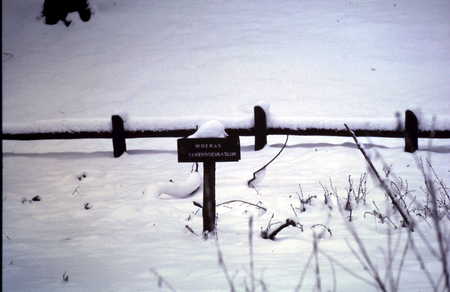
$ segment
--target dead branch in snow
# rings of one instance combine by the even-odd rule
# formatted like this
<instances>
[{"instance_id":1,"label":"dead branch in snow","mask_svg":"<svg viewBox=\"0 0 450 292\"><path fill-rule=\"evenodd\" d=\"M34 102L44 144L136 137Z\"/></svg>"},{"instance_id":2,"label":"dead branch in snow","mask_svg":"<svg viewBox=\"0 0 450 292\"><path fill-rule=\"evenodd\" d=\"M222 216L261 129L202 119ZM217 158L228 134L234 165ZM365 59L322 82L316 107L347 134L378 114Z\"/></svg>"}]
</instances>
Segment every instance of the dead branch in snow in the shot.
<instances>
[{"instance_id":1,"label":"dead branch in snow","mask_svg":"<svg viewBox=\"0 0 450 292\"><path fill-rule=\"evenodd\" d=\"M161 288L165 286L166 287L171 291L175 292L176 291L167 280L158 273L155 269L151 268L150 267L150 272L157 277L158 287Z\"/></svg>"},{"instance_id":2,"label":"dead branch in snow","mask_svg":"<svg viewBox=\"0 0 450 292\"><path fill-rule=\"evenodd\" d=\"M259 205L242 200L235 199L237 200L231 200L217 204L216 207L217 207L228 204L233 203L242 203L255 207L264 211L265 213L267 210L268 209L264 207ZM202 204L198 202L194 201L193 202L194 206L201 208L202 208Z\"/></svg>"},{"instance_id":3,"label":"dead branch in snow","mask_svg":"<svg viewBox=\"0 0 450 292\"><path fill-rule=\"evenodd\" d=\"M413 230L414 227L412 222L408 215L399 203L395 197L391 190L386 184L384 180L383 180L369 157L365 151L361 146L354 132L345 124L344 124L347 130L351 135L356 145L363 155L370 168L384 190L389 197L393 205L397 210L400 214L403 220L403 227L409 227L410 230Z\"/></svg>"},{"instance_id":4,"label":"dead branch in snow","mask_svg":"<svg viewBox=\"0 0 450 292\"><path fill-rule=\"evenodd\" d=\"M286 139L281 149L280 150L272 159L259 169L253 173L253 177L247 183L249 188L256 188L255 183L257 174L265 170L267 166L268 166L282 153L286 146L288 141L289 135L288 136L287 134Z\"/></svg>"},{"instance_id":5,"label":"dead branch in snow","mask_svg":"<svg viewBox=\"0 0 450 292\"><path fill-rule=\"evenodd\" d=\"M265 239L275 240L276 235L285 228L289 226L297 227L301 229L303 232L303 226L299 223L291 219L286 219L285 223L282 224L270 233L268 229L270 228L270 227L265 230L261 231L261 236L264 240Z\"/></svg>"}]
</instances>

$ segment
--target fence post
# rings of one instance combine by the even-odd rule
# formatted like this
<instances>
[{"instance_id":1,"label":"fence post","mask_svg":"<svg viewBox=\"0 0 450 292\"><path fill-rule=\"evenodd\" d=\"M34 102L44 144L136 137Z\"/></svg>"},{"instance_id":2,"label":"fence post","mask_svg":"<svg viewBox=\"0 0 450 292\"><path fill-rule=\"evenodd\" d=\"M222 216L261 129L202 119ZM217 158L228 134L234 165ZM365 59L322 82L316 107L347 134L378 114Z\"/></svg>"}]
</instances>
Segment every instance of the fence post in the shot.
<instances>
[{"instance_id":1,"label":"fence post","mask_svg":"<svg viewBox=\"0 0 450 292\"><path fill-rule=\"evenodd\" d=\"M112 125L112 137L113 145L114 157L120 157L125 151L126 153L126 143L124 126L124 122L122 118L118 115L114 115L111 117Z\"/></svg>"},{"instance_id":2,"label":"fence post","mask_svg":"<svg viewBox=\"0 0 450 292\"><path fill-rule=\"evenodd\" d=\"M416 116L412 111L408 110L406 110L405 115L405 145L404 150L405 152L414 153L417 149L418 151L418 120Z\"/></svg>"},{"instance_id":3,"label":"fence post","mask_svg":"<svg viewBox=\"0 0 450 292\"><path fill-rule=\"evenodd\" d=\"M254 121L255 143L255 151L263 149L264 147L267 143L267 121L266 114L264 110L261 106L255 106L254 109Z\"/></svg>"}]
</instances>

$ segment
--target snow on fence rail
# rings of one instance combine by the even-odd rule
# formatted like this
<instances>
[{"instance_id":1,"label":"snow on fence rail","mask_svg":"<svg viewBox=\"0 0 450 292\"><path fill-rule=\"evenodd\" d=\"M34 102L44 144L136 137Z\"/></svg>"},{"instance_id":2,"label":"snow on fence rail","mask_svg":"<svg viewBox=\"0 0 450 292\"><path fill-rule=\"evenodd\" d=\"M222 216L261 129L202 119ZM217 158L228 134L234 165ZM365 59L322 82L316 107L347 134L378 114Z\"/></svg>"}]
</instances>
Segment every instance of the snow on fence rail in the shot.
<instances>
[{"instance_id":1,"label":"snow on fence rail","mask_svg":"<svg viewBox=\"0 0 450 292\"><path fill-rule=\"evenodd\" d=\"M429 119L423 118L419 121L412 111L406 110L404 121L398 116L388 119L339 119L283 118L270 115L262 106L254 106L254 117L240 118L208 118L188 117L172 119L168 118L137 118L115 115L108 119L72 120L54 120L38 121L32 124L7 123L3 125L2 139L9 140L79 139L108 138L113 140L114 156L117 157L126 151L126 139L135 138L170 137L185 137L194 133L197 127L208 120L215 119L223 123L228 134L243 136L255 136L255 150L263 149L267 142L267 135L351 136L344 126L344 122L354 131L357 136L384 137L394 137L405 138L405 151L414 152L418 147L417 138L450 138L450 117L439 117L439 119Z\"/></svg>"}]
</instances>

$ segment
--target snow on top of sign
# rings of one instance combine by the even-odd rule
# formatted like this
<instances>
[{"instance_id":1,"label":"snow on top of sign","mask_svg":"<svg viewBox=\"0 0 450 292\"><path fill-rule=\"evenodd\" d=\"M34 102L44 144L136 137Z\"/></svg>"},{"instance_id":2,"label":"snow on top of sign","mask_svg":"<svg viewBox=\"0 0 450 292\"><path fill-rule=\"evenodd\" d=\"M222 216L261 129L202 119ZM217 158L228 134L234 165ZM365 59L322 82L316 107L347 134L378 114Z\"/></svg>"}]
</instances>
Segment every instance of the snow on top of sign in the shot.
<instances>
[{"instance_id":1,"label":"snow on top of sign","mask_svg":"<svg viewBox=\"0 0 450 292\"><path fill-rule=\"evenodd\" d=\"M224 125L219 121L217 120L210 120L200 125L200 126L195 133L189 136L188 138L224 138L227 136Z\"/></svg>"}]
</instances>

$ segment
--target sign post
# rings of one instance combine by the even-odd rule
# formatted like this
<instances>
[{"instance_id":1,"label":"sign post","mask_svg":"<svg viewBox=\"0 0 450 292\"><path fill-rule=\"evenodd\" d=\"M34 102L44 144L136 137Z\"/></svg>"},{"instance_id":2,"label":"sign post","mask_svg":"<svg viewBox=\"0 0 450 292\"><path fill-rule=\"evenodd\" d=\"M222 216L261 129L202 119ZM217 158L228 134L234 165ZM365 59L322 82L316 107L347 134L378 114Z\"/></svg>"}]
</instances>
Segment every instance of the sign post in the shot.
<instances>
[{"instance_id":1,"label":"sign post","mask_svg":"<svg viewBox=\"0 0 450 292\"><path fill-rule=\"evenodd\" d=\"M214 231L215 227L216 206L215 193L215 161L208 162L203 162L203 203L202 207L203 225L203 232L210 232Z\"/></svg>"},{"instance_id":2,"label":"sign post","mask_svg":"<svg viewBox=\"0 0 450 292\"><path fill-rule=\"evenodd\" d=\"M183 138L177 140L178 162L203 162L203 204L202 208L203 220L203 230L204 234L215 231L216 208L215 191L215 162L227 162L240 160L240 147L239 136L230 136L225 138Z\"/></svg>"}]
</instances>

